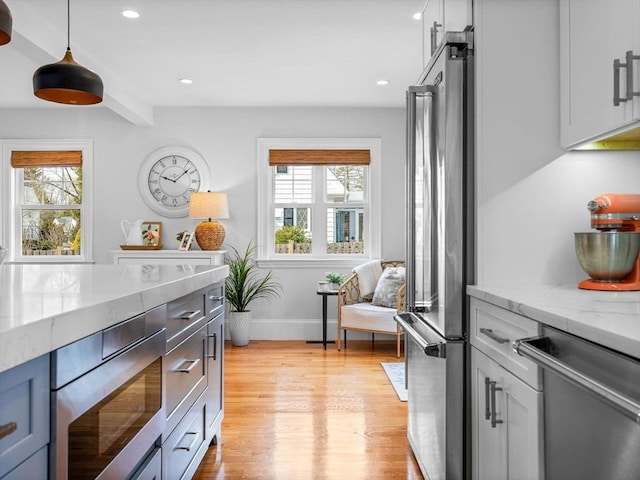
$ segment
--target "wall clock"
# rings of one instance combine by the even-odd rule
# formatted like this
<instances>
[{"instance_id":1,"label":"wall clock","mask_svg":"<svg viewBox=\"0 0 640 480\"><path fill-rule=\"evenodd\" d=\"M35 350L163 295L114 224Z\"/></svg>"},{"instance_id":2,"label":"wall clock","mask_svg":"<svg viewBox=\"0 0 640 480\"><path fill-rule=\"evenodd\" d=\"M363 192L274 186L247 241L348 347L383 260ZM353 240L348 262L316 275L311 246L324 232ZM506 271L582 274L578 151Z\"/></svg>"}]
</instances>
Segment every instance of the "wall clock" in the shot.
<instances>
[{"instance_id":1,"label":"wall clock","mask_svg":"<svg viewBox=\"0 0 640 480\"><path fill-rule=\"evenodd\" d=\"M188 215L191 192L204 191L210 188L210 175L208 166L204 158L194 151L185 147L171 146L162 148L151 153L145 160L140 169L139 176L139 188L144 201L155 212L168 217L184 217Z\"/></svg>"}]
</instances>

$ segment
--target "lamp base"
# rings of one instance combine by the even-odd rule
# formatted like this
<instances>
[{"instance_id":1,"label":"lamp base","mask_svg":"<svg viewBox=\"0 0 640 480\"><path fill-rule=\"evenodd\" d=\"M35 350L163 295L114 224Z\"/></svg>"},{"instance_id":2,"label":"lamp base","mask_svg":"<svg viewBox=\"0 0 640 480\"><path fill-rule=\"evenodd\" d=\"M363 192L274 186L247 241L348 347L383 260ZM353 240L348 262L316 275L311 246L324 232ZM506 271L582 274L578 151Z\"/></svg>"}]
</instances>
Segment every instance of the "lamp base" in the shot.
<instances>
[{"instance_id":1,"label":"lamp base","mask_svg":"<svg viewBox=\"0 0 640 480\"><path fill-rule=\"evenodd\" d=\"M225 231L223 226L219 222L213 221L203 221L196 226L195 233L196 240L200 248L207 251L215 250L219 250L225 238Z\"/></svg>"}]
</instances>

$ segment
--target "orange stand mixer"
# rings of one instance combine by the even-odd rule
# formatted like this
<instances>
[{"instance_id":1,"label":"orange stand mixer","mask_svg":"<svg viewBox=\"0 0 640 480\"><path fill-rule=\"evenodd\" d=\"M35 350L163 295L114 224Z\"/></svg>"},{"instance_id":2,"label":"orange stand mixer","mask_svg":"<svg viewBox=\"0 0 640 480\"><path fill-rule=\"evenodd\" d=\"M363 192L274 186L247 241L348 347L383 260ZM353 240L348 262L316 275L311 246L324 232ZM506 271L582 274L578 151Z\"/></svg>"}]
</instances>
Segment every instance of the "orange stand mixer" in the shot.
<instances>
[{"instance_id":1,"label":"orange stand mixer","mask_svg":"<svg viewBox=\"0 0 640 480\"><path fill-rule=\"evenodd\" d=\"M575 243L577 256L581 267L592 277L577 284L580 289L618 291L640 291L640 194L614 194L610 193L601 195L590 201L587 206L591 216L591 226L598 232L576 233Z\"/></svg>"}]
</instances>

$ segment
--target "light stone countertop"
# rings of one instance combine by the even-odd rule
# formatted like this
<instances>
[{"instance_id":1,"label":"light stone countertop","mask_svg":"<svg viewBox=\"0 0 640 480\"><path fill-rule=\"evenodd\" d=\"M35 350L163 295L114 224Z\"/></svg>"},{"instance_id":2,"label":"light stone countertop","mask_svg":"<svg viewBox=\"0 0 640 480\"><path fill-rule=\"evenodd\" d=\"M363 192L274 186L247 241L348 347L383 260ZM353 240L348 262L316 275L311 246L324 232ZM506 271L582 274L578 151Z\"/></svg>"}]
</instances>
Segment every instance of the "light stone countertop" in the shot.
<instances>
[{"instance_id":1,"label":"light stone countertop","mask_svg":"<svg viewBox=\"0 0 640 480\"><path fill-rule=\"evenodd\" d=\"M228 266L156 265L5 265L0 266L0 372L49 352L155 307L222 280L228 275Z\"/></svg>"},{"instance_id":2,"label":"light stone countertop","mask_svg":"<svg viewBox=\"0 0 640 480\"><path fill-rule=\"evenodd\" d=\"M640 359L640 291L628 292L597 291L583 290L571 285L505 285L501 286L467 286L467 293L471 296L503 308L515 313L605 346L636 358Z\"/></svg>"}]
</instances>

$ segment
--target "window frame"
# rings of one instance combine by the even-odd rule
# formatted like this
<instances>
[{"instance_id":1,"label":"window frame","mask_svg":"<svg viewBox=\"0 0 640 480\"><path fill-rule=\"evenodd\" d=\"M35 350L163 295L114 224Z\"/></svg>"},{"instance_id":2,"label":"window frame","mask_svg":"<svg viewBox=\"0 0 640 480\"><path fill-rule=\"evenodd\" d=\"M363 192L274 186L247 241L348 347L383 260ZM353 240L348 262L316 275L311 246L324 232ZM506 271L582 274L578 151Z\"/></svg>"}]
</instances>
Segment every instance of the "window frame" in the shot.
<instances>
[{"instance_id":1,"label":"window frame","mask_svg":"<svg viewBox=\"0 0 640 480\"><path fill-rule=\"evenodd\" d=\"M356 265L367 259L380 258L381 240L381 138L258 138L257 147L257 171L258 175L257 208L257 230L258 234L257 257L258 261L267 261L271 265L279 265L303 268L320 264L324 266L347 267ZM269 152L272 149L342 150L348 149L361 150L370 150L370 163L368 167L364 205L366 223L364 235L365 249L364 254L326 254L326 248L319 253L316 239L322 235L322 244L326 243L326 218L323 231L319 231L316 226L320 215L312 210L312 229L313 233L312 254L275 254L273 211L275 207L274 197L272 168L269 164ZM327 207L323 192L316 192L317 187L326 183L326 165L313 167L322 170L322 175L313 175L314 201L312 208Z\"/></svg>"},{"instance_id":2,"label":"window frame","mask_svg":"<svg viewBox=\"0 0 640 480\"><path fill-rule=\"evenodd\" d=\"M54 264L67 263L94 263L93 254L93 141L88 139L11 139L0 141L3 162L0 171L0 185L2 185L2 203L4 207L0 209L0 240L2 245L8 245L9 251L9 257L7 261L17 263L50 263ZM11 165L12 151L68 151L71 150L82 151L82 169L83 173L82 188L82 203L79 209L82 221L81 238L81 255L63 255L29 256L22 254L22 249L19 208L22 203L20 196L23 187L17 183L23 178L22 173Z\"/></svg>"}]
</instances>

